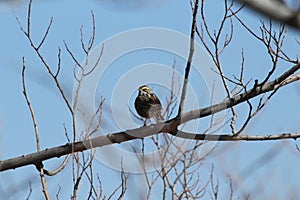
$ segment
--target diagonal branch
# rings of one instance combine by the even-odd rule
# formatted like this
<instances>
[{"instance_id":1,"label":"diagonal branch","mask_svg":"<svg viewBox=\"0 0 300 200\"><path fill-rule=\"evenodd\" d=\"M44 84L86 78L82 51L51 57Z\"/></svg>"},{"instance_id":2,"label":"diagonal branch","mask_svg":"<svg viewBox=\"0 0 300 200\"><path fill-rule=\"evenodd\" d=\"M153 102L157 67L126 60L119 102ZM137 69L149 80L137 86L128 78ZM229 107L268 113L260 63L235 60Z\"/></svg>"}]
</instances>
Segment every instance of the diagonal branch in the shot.
<instances>
[{"instance_id":1,"label":"diagonal branch","mask_svg":"<svg viewBox=\"0 0 300 200\"><path fill-rule=\"evenodd\" d=\"M102 135L88 140L71 143L64 145L47 149L42 151L21 156L6 160L0 161L0 171L3 171L33 164L56 157L67 155L75 152L79 152L94 148L99 147L146 137L163 132L170 133L175 136L187 139L217 141L236 141L243 140L252 141L271 140L292 139L296 139L300 137L300 133L287 133L276 135L260 135L256 136L246 135L240 135L236 136L232 135L218 135L196 134L188 133L176 130L179 125L191 120L201 118L219 112L267 92L275 90L283 86L291 83L300 79L300 74L292 75L294 73L300 68L300 63L291 68L279 77L276 79L263 85L257 85L249 91L231 98L227 100L209 107L193 110L187 113L183 113L180 117L176 117L165 122L160 123L135 129Z\"/></svg>"},{"instance_id":2,"label":"diagonal branch","mask_svg":"<svg viewBox=\"0 0 300 200\"><path fill-rule=\"evenodd\" d=\"M186 93L187 90L188 80L189 75L192 61L193 57L194 49L194 37L196 30L197 25L196 21L198 9L199 0L196 0L194 5L193 12L193 20L191 29L190 44L190 49L188 59L185 70L184 82L182 90L180 102L178 112L178 116L180 116L183 109Z\"/></svg>"},{"instance_id":3,"label":"diagonal branch","mask_svg":"<svg viewBox=\"0 0 300 200\"><path fill-rule=\"evenodd\" d=\"M205 108L199 109L194 110L184 114L182 118L181 119L181 123L184 123L191 120L208 116L216 113L236 105L246 101L261 94L271 91L300 79L300 75L298 74L291 76L293 74L299 69L300 69L300 63L296 64L298 65L295 65L283 74L274 80L266 83L262 85L256 85L251 89L239 95L233 97L228 100L222 102Z\"/></svg>"},{"instance_id":4,"label":"diagonal branch","mask_svg":"<svg viewBox=\"0 0 300 200\"><path fill-rule=\"evenodd\" d=\"M300 29L300 14L299 10L295 11L289 8L284 4L279 2L280 1L262 0L239 0L240 2L257 11L271 18L276 20L287 24L296 28Z\"/></svg>"}]
</instances>

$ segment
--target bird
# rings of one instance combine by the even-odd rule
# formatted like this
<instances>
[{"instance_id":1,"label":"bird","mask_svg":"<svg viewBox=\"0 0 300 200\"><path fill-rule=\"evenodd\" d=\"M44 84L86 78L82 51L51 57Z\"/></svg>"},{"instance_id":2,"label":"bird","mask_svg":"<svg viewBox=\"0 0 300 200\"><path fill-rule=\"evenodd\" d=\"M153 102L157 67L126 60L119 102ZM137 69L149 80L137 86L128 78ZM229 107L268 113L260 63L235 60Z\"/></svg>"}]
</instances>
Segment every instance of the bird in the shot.
<instances>
[{"instance_id":1,"label":"bird","mask_svg":"<svg viewBox=\"0 0 300 200\"><path fill-rule=\"evenodd\" d=\"M162 111L162 105L159 99L151 90L147 85L143 85L138 88L138 95L135 100L134 105L137 112L142 118L145 118L144 125L146 122L146 120L152 118L157 122L163 121L164 119L161 113Z\"/></svg>"}]
</instances>

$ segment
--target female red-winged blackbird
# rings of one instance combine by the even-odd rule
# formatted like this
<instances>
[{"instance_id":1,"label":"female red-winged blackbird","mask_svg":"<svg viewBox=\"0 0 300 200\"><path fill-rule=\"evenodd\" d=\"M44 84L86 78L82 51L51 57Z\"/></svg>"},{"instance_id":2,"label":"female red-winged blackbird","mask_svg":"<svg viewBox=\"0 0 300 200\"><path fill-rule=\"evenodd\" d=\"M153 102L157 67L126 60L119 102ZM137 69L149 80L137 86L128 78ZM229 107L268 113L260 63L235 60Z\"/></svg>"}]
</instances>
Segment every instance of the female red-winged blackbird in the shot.
<instances>
[{"instance_id":1,"label":"female red-winged blackbird","mask_svg":"<svg viewBox=\"0 0 300 200\"><path fill-rule=\"evenodd\" d=\"M158 122L164 120L163 116L161 115L162 107L161 103L157 96L153 93L149 87L145 85L139 87L139 91L138 95L135 100L134 104L137 112L140 116L147 119L154 118L156 122Z\"/></svg>"}]
</instances>

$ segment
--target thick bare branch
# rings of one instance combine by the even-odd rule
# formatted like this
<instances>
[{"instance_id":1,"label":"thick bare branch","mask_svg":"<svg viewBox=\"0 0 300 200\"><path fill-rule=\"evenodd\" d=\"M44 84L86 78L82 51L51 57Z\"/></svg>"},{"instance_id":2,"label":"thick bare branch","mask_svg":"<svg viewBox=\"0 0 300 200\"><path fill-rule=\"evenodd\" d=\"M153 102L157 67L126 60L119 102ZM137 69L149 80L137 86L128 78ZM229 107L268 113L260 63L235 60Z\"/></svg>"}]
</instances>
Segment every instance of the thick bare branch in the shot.
<instances>
[{"instance_id":1,"label":"thick bare branch","mask_svg":"<svg viewBox=\"0 0 300 200\"><path fill-rule=\"evenodd\" d=\"M194 4L193 13L193 20L191 30L190 43L190 47L188 59L185 70L184 81L181 96L180 102L179 104L178 115L179 117L183 109L186 93L187 89L188 79L192 62L194 51L194 38L196 30L197 22L196 24L197 18L198 8L199 0L196 0Z\"/></svg>"},{"instance_id":2,"label":"thick bare branch","mask_svg":"<svg viewBox=\"0 0 300 200\"><path fill-rule=\"evenodd\" d=\"M242 3L263 14L271 18L290 25L296 28L300 29L300 13L298 9L298 11L294 11L278 1L264 0L238 0Z\"/></svg>"},{"instance_id":3,"label":"thick bare branch","mask_svg":"<svg viewBox=\"0 0 300 200\"><path fill-rule=\"evenodd\" d=\"M261 94L271 91L300 79L300 74L290 76L300 68L300 64L297 64L276 79L261 86L257 86L252 89L251 90L237 96L230 98L230 99L215 105L200 109L193 110L182 114L180 118L174 118L165 122L130 130L104 135L88 140L71 143L61 146L48 149L38 152L2 161L0 161L0 171L4 171L10 169L14 169L23 166L33 164L52 158L58 157L76 152L84 151L92 148L105 146L115 143L120 143L131 140L150 136L162 132L170 133L175 136L188 139L218 141L234 141L243 140L254 141L273 140L292 139L296 139L300 137L300 133L287 133L276 135L260 135L256 136L246 135L241 135L237 136L231 135L212 135L188 133L176 130L179 125L191 120L211 115L248 100Z\"/></svg>"}]
</instances>

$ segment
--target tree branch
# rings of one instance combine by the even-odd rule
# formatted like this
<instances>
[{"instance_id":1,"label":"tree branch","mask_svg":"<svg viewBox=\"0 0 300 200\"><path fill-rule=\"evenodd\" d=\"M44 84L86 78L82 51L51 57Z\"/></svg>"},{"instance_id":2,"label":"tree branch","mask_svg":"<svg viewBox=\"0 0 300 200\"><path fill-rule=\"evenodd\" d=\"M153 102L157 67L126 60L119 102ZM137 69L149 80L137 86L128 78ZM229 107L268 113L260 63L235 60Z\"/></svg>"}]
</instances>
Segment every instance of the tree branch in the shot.
<instances>
[{"instance_id":1,"label":"tree branch","mask_svg":"<svg viewBox=\"0 0 300 200\"><path fill-rule=\"evenodd\" d=\"M218 104L184 113L180 117L176 117L165 122L130 130L113 133L96 137L88 140L71 143L67 143L66 145L55 147L38 152L20 156L15 158L0 161L0 171L4 171L9 169L13 169L27 165L34 164L51 158L58 157L72 153L84 151L92 148L104 146L146 137L163 132L170 133L175 136L187 139L218 141L235 141L242 140L253 141L268 140L291 139L296 139L300 137L300 133L287 133L276 135L256 135L258 136L242 135L235 136L231 135L217 135L197 134L187 133L182 131L178 131L177 128L179 125L191 120L200 118L214 114L255 97L259 95L273 90L277 90L278 88L291 83L300 79L300 73L292 76L290 76L300 68L300 63L298 63L276 79L263 85L257 85L249 91L231 98Z\"/></svg>"},{"instance_id":2,"label":"tree branch","mask_svg":"<svg viewBox=\"0 0 300 200\"><path fill-rule=\"evenodd\" d=\"M178 113L178 117L180 116L183 109L186 93L187 90L188 80L189 75L192 61L193 57L194 49L194 38L197 25L197 14L198 10L199 0L196 0L194 4L193 13L193 19L191 29L190 43L190 47L188 59L185 70L184 81L182 90L181 97L179 105Z\"/></svg>"},{"instance_id":3,"label":"tree branch","mask_svg":"<svg viewBox=\"0 0 300 200\"><path fill-rule=\"evenodd\" d=\"M276 20L287 24L296 28L300 29L300 13L299 11L295 11L289 8L285 5L284 4L279 2L280 1L262 0L238 0L242 3L266 16L271 17L271 18Z\"/></svg>"}]
</instances>

